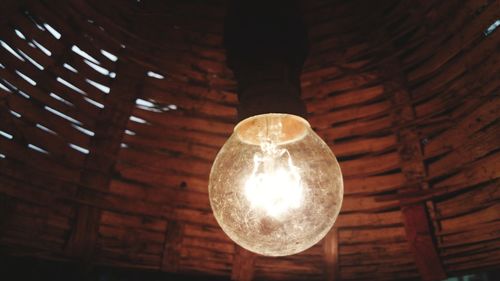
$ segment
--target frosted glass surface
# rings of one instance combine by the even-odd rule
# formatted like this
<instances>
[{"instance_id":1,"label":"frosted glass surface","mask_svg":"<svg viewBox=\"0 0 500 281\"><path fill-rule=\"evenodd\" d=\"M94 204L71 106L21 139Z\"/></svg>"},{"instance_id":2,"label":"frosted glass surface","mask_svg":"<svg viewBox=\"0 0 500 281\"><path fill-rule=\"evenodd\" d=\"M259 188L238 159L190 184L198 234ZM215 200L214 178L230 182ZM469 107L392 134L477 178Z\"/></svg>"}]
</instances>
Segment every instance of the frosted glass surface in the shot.
<instances>
[{"instance_id":1,"label":"frosted glass surface","mask_svg":"<svg viewBox=\"0 0 500 281\"><path fill-rule=\"evenodd\" d=\"M334 224L341 206L343 194L343 182L338 162L328 146L321 140L304 119L290 114L264 114L245 119L236 126L232 135L218 153L210 174L209 189L210 202L216 219L223 230L231 239L244 248L259 254L271 256L281 256L295 254L312 246L322 239Z\"/></svg>"}]
</instances>

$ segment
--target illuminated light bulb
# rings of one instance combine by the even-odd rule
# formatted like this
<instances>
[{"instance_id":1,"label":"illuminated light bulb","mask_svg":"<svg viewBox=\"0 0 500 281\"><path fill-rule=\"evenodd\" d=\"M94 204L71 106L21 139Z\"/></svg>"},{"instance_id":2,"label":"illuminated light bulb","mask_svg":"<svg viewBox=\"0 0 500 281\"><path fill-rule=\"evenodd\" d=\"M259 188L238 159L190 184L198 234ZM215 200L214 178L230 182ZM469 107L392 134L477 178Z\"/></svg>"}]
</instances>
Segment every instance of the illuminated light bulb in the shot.
<instances>
[{"instance_id":1,"label":"illuminated light bulb","mask_svg":"<svg viewBox=\"0 0 500 281\"><path fill-rule=\"evenodd\" d=\"M298 253L312 246L324 237L333 225L340 210L343 194L343 186L341 172L337 161L330 149L314 132L307 121L300 117L288 114L262 114L245 119L236 126L233 133L217 155L210 174L209 187L210 203L217 221L226 234L235 242L249 251L268 256L282 256Z\"/></svg>"}]
</instances>

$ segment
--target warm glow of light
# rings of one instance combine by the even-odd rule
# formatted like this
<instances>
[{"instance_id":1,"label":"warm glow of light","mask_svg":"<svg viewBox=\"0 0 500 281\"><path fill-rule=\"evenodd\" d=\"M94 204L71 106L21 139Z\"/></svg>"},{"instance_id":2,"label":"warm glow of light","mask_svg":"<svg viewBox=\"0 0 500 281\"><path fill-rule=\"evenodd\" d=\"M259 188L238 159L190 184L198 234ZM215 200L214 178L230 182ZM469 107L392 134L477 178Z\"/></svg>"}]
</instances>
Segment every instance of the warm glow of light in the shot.
<instances>
[{"instance_id":1,"label":"warm glow of light","mask_svg":"<svg viewBox=\"0 0 500 281\"><path fill-rule=\"evenodd\" d=\"M246 249L262 255L275 256L291 255L302 251L312 246L322 239L331 228L339 212L342 201L343 187L340 168L335 157L328 146L313 131L307 121L297 116L286 114L264 114L245 119L236 126L232 135L219 152L212 167L209 183L209 194L211 206L217 221L226 234L235 242Z\"/></svg>"},{"instance_id":2,"label":"warm glow of light","mask_svg":"<svg viewBox=\"0 0 500 281\"><path fill-rule=\"evenodd\" d=\"M289 152L285 149L274 149L254 154L252 173L245 183L245 195L254 209L260 209L264 211L273 218L279 219L281 215L292 209L300 208L303 198L303 188L300 175L296 166L294 166ZM286 157L286 165L279 165L279 159L279 158Z\"/></svg>"}]
</instances>

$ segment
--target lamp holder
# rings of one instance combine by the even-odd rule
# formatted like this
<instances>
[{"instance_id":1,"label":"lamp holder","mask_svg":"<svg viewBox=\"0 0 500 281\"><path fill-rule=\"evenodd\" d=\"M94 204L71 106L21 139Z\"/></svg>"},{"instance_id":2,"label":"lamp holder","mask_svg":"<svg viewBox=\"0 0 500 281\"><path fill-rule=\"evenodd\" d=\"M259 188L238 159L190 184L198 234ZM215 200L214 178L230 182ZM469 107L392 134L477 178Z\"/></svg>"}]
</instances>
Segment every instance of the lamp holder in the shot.
<instances>
[{"instance_id":1,"label":"lamp holder","mask_svg":"<svg viewBox=\"0 0 500 281\"><path fill-rule=\"evenodd\" d=\"M275 0L271 1L257 0L240 0L232 2L226 17L224 35L224 43L227 53L228 65L233 71L238 82L238 97L239 101L238 116L240 120L259 114L272 113L286 113L306 117L306 108L300 97L300 76L303 64L307 54L307 33L296 0Z\"/></svg>"}]
</instances>

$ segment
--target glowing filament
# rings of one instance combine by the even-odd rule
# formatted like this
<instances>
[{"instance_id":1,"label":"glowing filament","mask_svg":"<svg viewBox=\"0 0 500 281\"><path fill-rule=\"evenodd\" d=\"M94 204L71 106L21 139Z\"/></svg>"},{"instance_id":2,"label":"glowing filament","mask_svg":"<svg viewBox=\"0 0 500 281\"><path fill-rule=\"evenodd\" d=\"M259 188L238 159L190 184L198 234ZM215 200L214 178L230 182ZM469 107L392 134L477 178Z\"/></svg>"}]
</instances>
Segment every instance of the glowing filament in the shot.
<instances>
[{"instance_id":1,"label":"glowing filament","mask_svg":"<svg viewBox=\"0 0 500 281\"><path fill-rule=\"evenodd\" d=\"M293 163L289 153L286 149L277 150L275 146L263 146L263 153L254 155L253 162L253 169L251 174L245 183L244 189L245 195L254 209L259 209L264 211L270 216L274 218L278 218L286 213L288 210L300 207L303 199L303 188L298 169Z\"/></svg>"}]
</instances>

